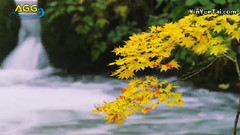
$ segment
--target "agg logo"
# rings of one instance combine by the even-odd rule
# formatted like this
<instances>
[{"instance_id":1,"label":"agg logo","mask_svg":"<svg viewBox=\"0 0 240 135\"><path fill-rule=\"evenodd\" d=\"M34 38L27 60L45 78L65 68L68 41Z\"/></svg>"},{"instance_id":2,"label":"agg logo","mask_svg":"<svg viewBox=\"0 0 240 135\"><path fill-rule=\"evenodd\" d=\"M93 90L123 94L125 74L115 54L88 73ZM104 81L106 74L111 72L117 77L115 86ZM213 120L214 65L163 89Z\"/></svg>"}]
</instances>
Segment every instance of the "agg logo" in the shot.
<instances>
[{"instance_id":1,"label":"agg logo","mask_svg":"<svg viewBox=\"0 0 240 135\"><path fill-rule=\"evenodd\" d=\"M9 16L14 15L21 17L33 19L37 19L42 17L42 15L43 17L45 13L43 9L42 8L38 8L37 4L35 3L30 4L32 3L24 4L26 3L22 4L24 3L18 3L18 4L15 9L15 11L10 13Z\"/></svg>"}]
</instances>

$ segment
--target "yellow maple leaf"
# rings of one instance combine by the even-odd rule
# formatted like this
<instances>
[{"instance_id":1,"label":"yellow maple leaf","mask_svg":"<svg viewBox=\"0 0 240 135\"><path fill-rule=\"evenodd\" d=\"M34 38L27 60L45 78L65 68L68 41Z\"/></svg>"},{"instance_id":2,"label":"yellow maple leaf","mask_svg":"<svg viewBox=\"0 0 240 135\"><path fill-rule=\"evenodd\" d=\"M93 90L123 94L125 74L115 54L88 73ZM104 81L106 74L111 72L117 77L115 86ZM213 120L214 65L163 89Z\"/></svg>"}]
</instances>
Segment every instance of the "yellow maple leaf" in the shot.
<instances>
[{"instance_id":1,"label":"yellow maple leaf","mask_svg":"<svg viewBox=\"0 0 240 135\"><path fill-rule=\"evenodd\" d=\"M207 43L203 44L198 44L193 47L192 50L198 54L202 54L206 52L209 46L209 44Z\"/></svg>"},{"instance_id":2,"label":"yellow maple leaf","mask_svg":"<svg viewBox=\"0 0 240 135\"><path fill-rule=\"evenodd\" d=\"M144 57L138 57L139 62L144 63L148 60Z\"/></svg>"},{"instance_id":3,"label":"yellow maple leaf","mask_svg":"<svg viewBox=\"0 0 240 135\"><path fill-rule=\"evenodd\" d=\"M218 54L219 53L224 53L228 51L230 49L227 48L223 45L215 45L217 46L212 46L211 49L210 55L213 55L213 53L216 57Z\"/></svg>"},{"instance_id":4,"label":"yellow maple leaf","mask_svg":"<svg viewBox=\"0 0 240 135\"><path fill-rule=\"evenodd\" d=\"M178 69L180 67L176 61L172 60L173 61L169 62L169 66L170 64L172 68L174 68Z\"/></svg>"},{"instance_id":5,"label":"yellow maple leaf","mask_svg":"<svg viewBox=\"0 0 240 135\"><path fill-rule=\"evenodd\" d=\"M165 102L166 104L168 100L168 98L166 98L166 97L163 93L159 99L158 97L159 103Z\"/></svg>"},{"instance_id":6,"label":"yellow maple leaf","mask_svg":"<svg viewBox=\"0 0 240 135\"><path fill-rule=\"evenodd\" d=\"M102 112L103 110L103 109L99 104L98 106L94 105L96 109L96 110L91 111L96 114L98 114Z\"/></svg>"},{"instance_id":7,"label":"yellow maple leaf","mask_svg":"<svg viewBox=\"0 0 240 135\"><path fill-rule=\"evenodd\" d=\"M177 101L177 106L180 107L180 106L184 107L182 100L181 99Z\"/></svg>"},{"instance_id":8,"label":"yellow maple leaf","mask_svg":"<svg viewBox=\"0 0 240 135\"><path fill-rule=\"evenodd\" d=\"M93 109L92 113L98 114L102 112L98 110L94 110Z\"/></svg>"},{"instance_id":9,"label":"yellow maple leaf","mask_svg":"<svg viewBox=\"0 0 240 135\"><path fill-rule=\"evenodd\" d=\"M188 37L181 39L182 41L181 45L183 46L184 45L188 48L192 47L195 43L196 42L192 39L194 38Z\"/></svg>"},{"instance_id":10,"label":"yellow maple leaf","mask_svg":"<svg viewBox=\"0 0 240 135\"><path fill-rule=\"evenodd\" d=\"M117 122L117 126L118 126L122 125L124 120L122 119L118 119Z\"/></svg>"},{"instance_id":11,"label":"yellow maple leaf","mask_svg":"<svg viewBox=\"0 0 240 135\"><path fill-rule=\"evenodd\" d=\"M158 106L158 103L154 103L151 108L154 109Z\"/></svg>"},{"instance_id":12,"label":"yellow maple leaf","mask_svg":"<svg viewBox=\"0 0 240 135\"><path fill-rule=\"evenodd\" d=\"M177 104L176 101L172 100L167 102L167 106L170 106L171 107Z\"/></svg>"},{"instance_id":13,"label":"yellow maple leaf","mask_svg":"<svg viewBox=\"0 0 240 135\"><path fill-rule=\"evenodd\" d=\"M118 65L123 65L125 63L124 60L125 59L118 59L120 60L116 60L115 64Z\"/></svg>"},{"instance_id":14,"label":"yellow maple leaf","mask_svg":"<svg viewBox=\"0 0 240 135\"><path fill-rule=\"evenodd\" d=\"M170 93L170 91L173 87L172 83L169 83L164 91L168 93L169 91Z\"/></svg>"},{"instance_id":15,"label":"yellow maple leaf","mask_svg":"<svg viewBox=\"0 0 240 135\"><path fill-rule=\"evenodd\" d=\"M232 19L235 21L238 22L240 21L240 17L237 13L236 15L232 15L228 17Z\"/></svg>"},{"instance_id":16,"label":"yellow maple leaf","mask_svg":"<svg viewBox=\"0 0 240 135\"><path fill-rule=\"evenodd\" d=\"M169 57L170 57L171 53L169 52L162 52L160 55L166 58Z\"/></svg>"},{"instance_id":17,"label":"yellow maple leaf","mask_svg":"<svg viewBox=\"0 0 240 135\"><path fill-rule=\"evenodd\" d=\"M232 34L232 39L236 38L239 43L240 35L240 28L238 31L234 31Z\"/></svg>"},{"instance_id":18,"label":"yellow maple leaf","mask_svg":"<svg viewBox=\"0 0 240 135\"><path fill-rule=\"evenodd\" d=\"M163 71L167 71L168 69L169 68L165 65L162 65L161 67L161 71L160 69L161 73Z\"/></svg>"},{"instance_id":19,"label":"yellow maple leaf","mask_svg":"<svg viewBox=\"0 0 240 135\"><path fill-rule=\"evenodd\" d=\"M177 91L173 96L172 98L175 99L181 99L182 98L182 94L179 94Z\"/></svg>"},{"instance_id":20,"label":"yellow maple leaf","mask_svg":"<svg viewBox=\"0 0 240 135\"><path fill-rule=\"evenodd\" d=\"M226 33L229 35L234 31L235 27L232 27L234 26L230 24L227 22L222 23L224 24L226 30L225 34Z\"/></svg>"},{"instance_id":21,"label":"yellow maple leaf","mask_svg":"<svg viewBox=\"0 0 240 135\"><path fill-rule=\"evenodd\" d=\"M120 73L119 72L118 78L122 79L126 78L127 80L129 77L133 77L134 75L133 71L129 70L126 70L124 71Z\"/></svg>"},{"instance_id":22,"label":"yellow maple leaf","mask_svg":"<svg viewBox=\"0 0 240 135\"><path fill-rule=\"evenodd\" d=\"M213 31L215 32L215 30L218 34L224 27L221 25L217 25L215 26Z\"/></svg>"}]
</instances>

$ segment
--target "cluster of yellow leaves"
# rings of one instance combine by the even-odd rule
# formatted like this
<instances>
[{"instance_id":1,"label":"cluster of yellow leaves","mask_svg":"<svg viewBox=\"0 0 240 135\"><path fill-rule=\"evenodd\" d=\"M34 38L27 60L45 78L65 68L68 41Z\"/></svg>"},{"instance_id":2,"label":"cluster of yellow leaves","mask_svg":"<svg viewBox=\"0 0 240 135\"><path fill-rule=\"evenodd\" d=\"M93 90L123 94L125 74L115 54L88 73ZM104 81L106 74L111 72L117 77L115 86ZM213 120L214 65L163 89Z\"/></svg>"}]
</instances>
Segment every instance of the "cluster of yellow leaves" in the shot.
<instances>
[{"instance_id":1,"label":"cluster of yellow leaves","mask_svg":"<svg viewBox=\"0 0 240 135\"><path fill-rule=\"evenodd\" d=\"M209 53L216 56L220 53L226 53L229 49L222 37L212 36L217 33L223 33L230 38L240 40L240 14L232 15L218 15L214 14L199 16L193 14L185 17L177 22L165 24L164 26L154 26L150 27L151 31L149 33L143 32L140 34L133 34L123 47L115 48L114 52L121 58L108 65L117 65L119 67L112 75L122 79L126 78L126 79L134 77L136 72L140 70L144 70L146 68L156 68L160 70L160 72L175 68L177 69L180 67L177 62L173 60L169 61L172 50L179 46L189 48L198 54ZM98 113L103 112L107 114L104 118L108 120L108 123L116 121L120 125L122 124L124 119L137 111L145 113L156 107L160 103L165 103L169 106L175 105L179 106L183 106L180 93L175 92L171 92L171 89L175 87L170 83L164 82L158 82L157 78L151 77L146 77L146 80L135 79L130 81L127 88L123 89L122 95L113 102L107 103L106 101L103 106L99 106L92 112ZM152 102L156 100L155 104Z\"/></svg>"},{"instance_id":2,"label":"cluster of yellow leaves","mask_svg":"<svg viewBox=\"0 0 240 135\"><path fill-rule=\"evenodd\" d=\"M141 112L145 114L156 107L161 103L165 103L169 106L183 106L183 104L182 99L181 101L182 96L180 93L171 91L172 88L176 88L176 86L173 86L172 83L167 83L166 81L160 82L157 78L153 77L146 76L144 80L138 79L136 78L130 81L127 88L122 88L122 95L119 97L113 102L107 102L102 106L99 105L94 107L97 109L92 112L99 114L97 113L103 112L107 114L108 115L103 118L108 120L107 123L113 122L117 122L117 126L121 125L126 117L136 112Z\"/></svg>"},{"instance_id":3,"label":"cluster of yellow leaves","mask_svg":"<svg viewBox=\"0 0 240 135\"><path fill-rule=\"evenodd\" d=\"M117 65L121 67L111 75L116 75L121 79L125 78L127 79L134 76L134 72L148 68L152 68L159 67L161 71L166 71L172 68L177 68L179 67L175 61L172 61L174 65L170 66L166 64L164 60L170 57L172 51L176 46L180 46L192 49L195 53L200 54L206 53L209 49L211 55L217 55L220 53L225 53L228 49L223 39L219 37L214 37L211 33L225 31L226 34L233 39L236 38L239 42L240 34L240 18L239 14L233 15L225 15L219 16L215 14L199 16L193 14L188 16L187 16L175 23L169 23L162 26L154 26L150 27L151 31L150 33L143 32L140 34L133 34L130 38L130 40L126 41L124 46L116 48L114 52L121 57L117 60L109 65Z\"/></svg>"}]
</instances>

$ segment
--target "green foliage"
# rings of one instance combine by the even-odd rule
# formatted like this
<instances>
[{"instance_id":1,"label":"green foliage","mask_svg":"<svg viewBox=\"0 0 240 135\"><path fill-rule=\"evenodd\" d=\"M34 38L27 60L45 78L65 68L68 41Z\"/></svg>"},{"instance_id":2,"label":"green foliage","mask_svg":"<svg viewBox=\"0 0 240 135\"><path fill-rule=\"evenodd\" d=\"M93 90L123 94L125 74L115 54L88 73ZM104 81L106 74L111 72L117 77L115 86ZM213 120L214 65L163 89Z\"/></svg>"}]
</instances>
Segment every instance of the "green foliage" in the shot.
<instances>
[{"instance_id":1,"label":"green foliage","mask_svg":"<svg viewBox=\"0 0 240 135\"><path fill-rule=\"evenodd\" d=\"M79 0L75 0L59 1L53 0L47 4L46 13L48 15L45 19L49 25L59 24L59 22L65 21L68 19L69 23L67 24L70 25L72 30L74 30L75 35L79 37L79 44L83 50L91 55L91 60L94 61L98 60L101 55L111 46L116 43L118 43L133 33L139 32L143 30L138 27L140 27L137 21L131 20L133 21L127 20L128 15L130 15L129 10L130 6L127 4L130 2L118 2L115 0L101 0L87 1L83 0L77 1Z\"/></svg>"},{"instance_id":2,"label":"green foliage","mask_svg":"<svg viewBox=\"0 0 240 135\"><path fill-rule=\"evenodd\" d=\"M212 0L217 4L226 4L226 0Z\"/></svg>"},{"instance_id":3,"label":"green foliage","mask_svg":"<svg viewBox=\"0 0 240 135\"><path fill-rule=\"evenodd\" d=\"M51 33L63 33L67 32L67 34L57 36L55 40L73 40L74 44L72 44L61 42L61 44L67 44L61 49L65 50L69 49L72 55L71 57L77 57L72 54L81 53L92 58L87 59L95 63L107 57L107 52L111 51L116 46L122 45L132 33L138 33L141 31L148 31L148 27L151 26L163 25L169 22L175 22L184 16L188 14L188 9L198 9L202 8L207 9L217 8L226 9L235 9L239 12L240 3L239 0L162 0L148 0L150 1L140 0L121 1L113 0L93 0L89 1L85 0L67 0L63 1L57 0L51 0L46 2L46 15L43 19L43 22L47 22L47 24L44 23L45 30L44 31L46 34ZM195 56L191 53L186 53L183 49L179 49L174 53L178 59L193 66L193 67L199 65L198 59L208 62L205 56ZM49 36L48 42L52 42ZM112 57L109 61L103 64L103 65L111 61ZM57 48L51 48L52 51Z\"/></svg>"},{"instance_id":4,"label":"green foliage","mask_svg":"<svg viewBox=\"0 0 240 135\"><path fill-rule=\"evenodd\" d=\"M129 23L118 26L113 30L109 32L108 37L108 38L112 40L112 43L116 44L120 42L121 41L123 40L121 39L125 39L125 38L133 33L140 33L141 31L141 29L136 27L137 23L136 22L132 22L130 23Z\"/></svg>"}]
</instances>

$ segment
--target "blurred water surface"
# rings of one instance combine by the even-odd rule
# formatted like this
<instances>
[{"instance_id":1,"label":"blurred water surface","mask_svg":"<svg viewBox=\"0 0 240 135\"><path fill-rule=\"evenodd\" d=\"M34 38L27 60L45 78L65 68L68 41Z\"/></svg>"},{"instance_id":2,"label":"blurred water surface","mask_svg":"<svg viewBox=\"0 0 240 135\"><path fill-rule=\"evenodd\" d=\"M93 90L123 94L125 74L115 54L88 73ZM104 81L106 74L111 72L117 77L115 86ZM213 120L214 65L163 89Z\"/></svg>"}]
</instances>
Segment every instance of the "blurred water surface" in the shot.
<instances>
[{"instance_id":1,"label":"blurred water surface","mask_svg":"<svg viewBox=\"0 0 240 135\"><path fill-rule=\"evenodd\" d=\"M232 134L232 130L237 106L237 95L226 93L211 92L205 89L199 89L195 88L189 83L181 83L178 89L183 95L184 108L171 107L167 107L163 104L158 107L150 113L145 115L141 114L134 114L127 119L122 126L118 127L114 124L105 124L106 121L101 119L102 116L91 113L94 108L94 104L101 104L105 101L111 101L120 94L120 89L127 86L126 81L122 81L99 76L81 76L77 77L52 75L47 76L43 75L45 71L27 74L27 72L9 71L1 70L0 75L0 135L73 135L96 134L114 134L119 135L123 134L130 135L140 134L159 135L225 135ZM167 78L171 80L175 78Z\"/></svg>"}]
</instances>

